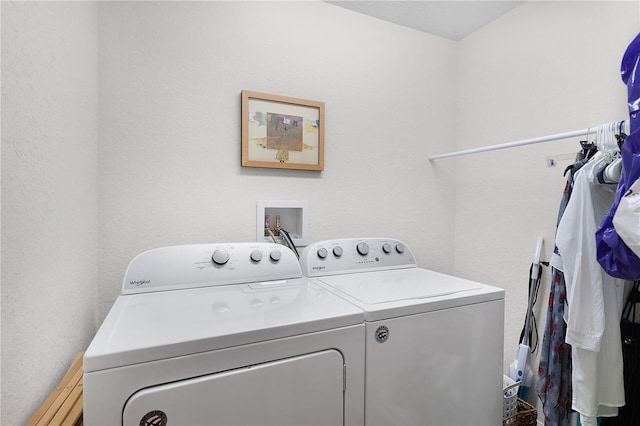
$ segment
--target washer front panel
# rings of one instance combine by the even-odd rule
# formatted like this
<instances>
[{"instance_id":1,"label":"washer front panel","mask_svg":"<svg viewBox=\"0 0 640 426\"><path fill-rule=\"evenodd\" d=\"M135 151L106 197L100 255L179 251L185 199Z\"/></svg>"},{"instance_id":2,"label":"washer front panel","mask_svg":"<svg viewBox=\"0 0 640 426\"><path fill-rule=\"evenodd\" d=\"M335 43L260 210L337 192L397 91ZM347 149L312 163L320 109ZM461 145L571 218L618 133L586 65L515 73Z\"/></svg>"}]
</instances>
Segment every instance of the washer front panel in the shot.
<instances>
[{"instance_id":1,"label":"washer front panel","mask_svg":"<svg viewBox=\"0 0 640 426\"><path fill-rule=\"evenodd\" d=\"M369 426L390 425L424 425L491 426L500 425L502 420L502 391L504 304L503 299L487 302L366 323L366 355L365 424ZM384 339L379 338L380 330L384 330Z\"/></svg>"}]
</instances>

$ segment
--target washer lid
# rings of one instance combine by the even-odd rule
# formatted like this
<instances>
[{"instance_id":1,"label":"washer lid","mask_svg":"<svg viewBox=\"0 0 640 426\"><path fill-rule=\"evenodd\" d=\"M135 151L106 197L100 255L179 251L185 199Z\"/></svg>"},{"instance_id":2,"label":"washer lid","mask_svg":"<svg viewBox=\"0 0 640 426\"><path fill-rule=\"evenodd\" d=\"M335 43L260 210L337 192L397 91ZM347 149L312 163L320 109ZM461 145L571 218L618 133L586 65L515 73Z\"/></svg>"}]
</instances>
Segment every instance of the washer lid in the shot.
<instances>
[{"instance_id":1,"label":"washer lid","mask_svg":"<svg viewBox=\"0 0 640 426\"><path fill-rule=\"evenodd\" d=\"M368 321L430 311L485 301L504 298L504 290L456 277L420 268L404 269L326 276L315 279L366 311L365 317Z\"/></svg>"},{"instance_id":2,"label":"washer lid","mask_svg":"<svg viewBox=\"0 0 640 426\"><path fill-rule=\"evenodd\" d=\"M84 371L88 372L259 342L363 323L364 316L361 310L305 279L290 280L150 293L123 295L119 296L85 354Z\"/></svg>"}]
</instances>

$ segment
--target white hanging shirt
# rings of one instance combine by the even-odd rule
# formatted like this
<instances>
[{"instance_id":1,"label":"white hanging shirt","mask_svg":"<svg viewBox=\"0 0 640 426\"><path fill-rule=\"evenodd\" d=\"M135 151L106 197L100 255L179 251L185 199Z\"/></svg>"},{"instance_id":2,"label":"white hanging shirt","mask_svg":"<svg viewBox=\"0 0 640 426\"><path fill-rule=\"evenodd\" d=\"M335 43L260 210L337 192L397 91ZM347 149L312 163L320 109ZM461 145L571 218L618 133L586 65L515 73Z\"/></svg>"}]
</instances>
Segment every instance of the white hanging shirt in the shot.
<instances>
[{"instance_id":1,"label":"white hanging shirt","mask_svg":"<svg viewBox=\"0 0 640 426\"><path fill-rule=\"evenodd\" d=\"M572 346L572 383L573 391L572 408L581 414L581 421L584 426L596 425L596 416L617 416L617 408L624 405L623 367L619 325L623 303L624 281L607 275L597 261L595 233L598 226L608 211L615 198L615 185L600 184L597 180L597 173L604 165L603 154L599 152L576 173L573 191L557 229L556 244L561 257L567 292L567 307L565 311L567 326L566 342Z\"/></svg>"}]
</instances>

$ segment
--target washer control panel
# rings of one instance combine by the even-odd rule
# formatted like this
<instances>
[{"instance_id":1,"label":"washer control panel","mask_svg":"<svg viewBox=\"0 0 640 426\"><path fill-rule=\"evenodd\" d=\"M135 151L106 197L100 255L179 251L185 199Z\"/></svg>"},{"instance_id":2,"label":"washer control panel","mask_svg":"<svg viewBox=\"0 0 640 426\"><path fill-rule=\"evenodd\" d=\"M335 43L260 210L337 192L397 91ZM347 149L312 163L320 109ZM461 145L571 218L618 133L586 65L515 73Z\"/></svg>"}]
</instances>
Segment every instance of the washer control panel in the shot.
<instances>
[{"instance_id":1,"label":"washer control panel","mask_svg":"<svg viewBox=\"0 0 640 426\"><path fill-rule=\"evenodd\" d=\"M164 247L150 250L140 254L131 261L125 273L122 290L122 294L129 294L200 287L274 281L302 278L301 269L296 255L286 246L270 243L226 243L224 244L200 244Z\"/></svg>"},{"instance_id":2,"label":"washer control panel","mask_svg":"<svg viewBox=\"0 0 640 426\"><path fill-rule=\"evenodd\" d=\"M417 267L414 255L404 243L396 239L384 238L356 238L352 239L339 239L316 242L306 247L300 255L300 260L303 275L308 277L370 271Z\"/></svg>"}]
</instances>

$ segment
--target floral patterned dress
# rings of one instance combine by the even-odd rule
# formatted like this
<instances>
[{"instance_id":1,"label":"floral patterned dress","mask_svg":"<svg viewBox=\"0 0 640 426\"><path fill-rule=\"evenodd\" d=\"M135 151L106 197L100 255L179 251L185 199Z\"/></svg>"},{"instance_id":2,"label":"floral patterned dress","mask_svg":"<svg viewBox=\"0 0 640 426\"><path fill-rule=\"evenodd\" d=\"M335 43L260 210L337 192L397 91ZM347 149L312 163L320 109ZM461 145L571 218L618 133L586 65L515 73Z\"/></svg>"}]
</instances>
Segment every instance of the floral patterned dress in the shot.
<instances>
[{"instance_id":1,"label":"floral patterned dress","mask_svg":"<svg viewBox=\"0 0 640 426\"><path fill-rule=\"evenodd\" d=\"M543 405L543 410L546 426L568 426L570 422L572 400L571 353L571 346L565 342L566 332L566 323L564 319L564 313L566 297L566 287L563 272L551 266L552 276L547 314L537 378L535 390ZM559 223L570 197L573 186L573 179L575 172L581 168L584 162L576 162L571 168L564 190L558 216ZM557 248L553 251L557 256Z\"/></svg>"}]
</instances>

